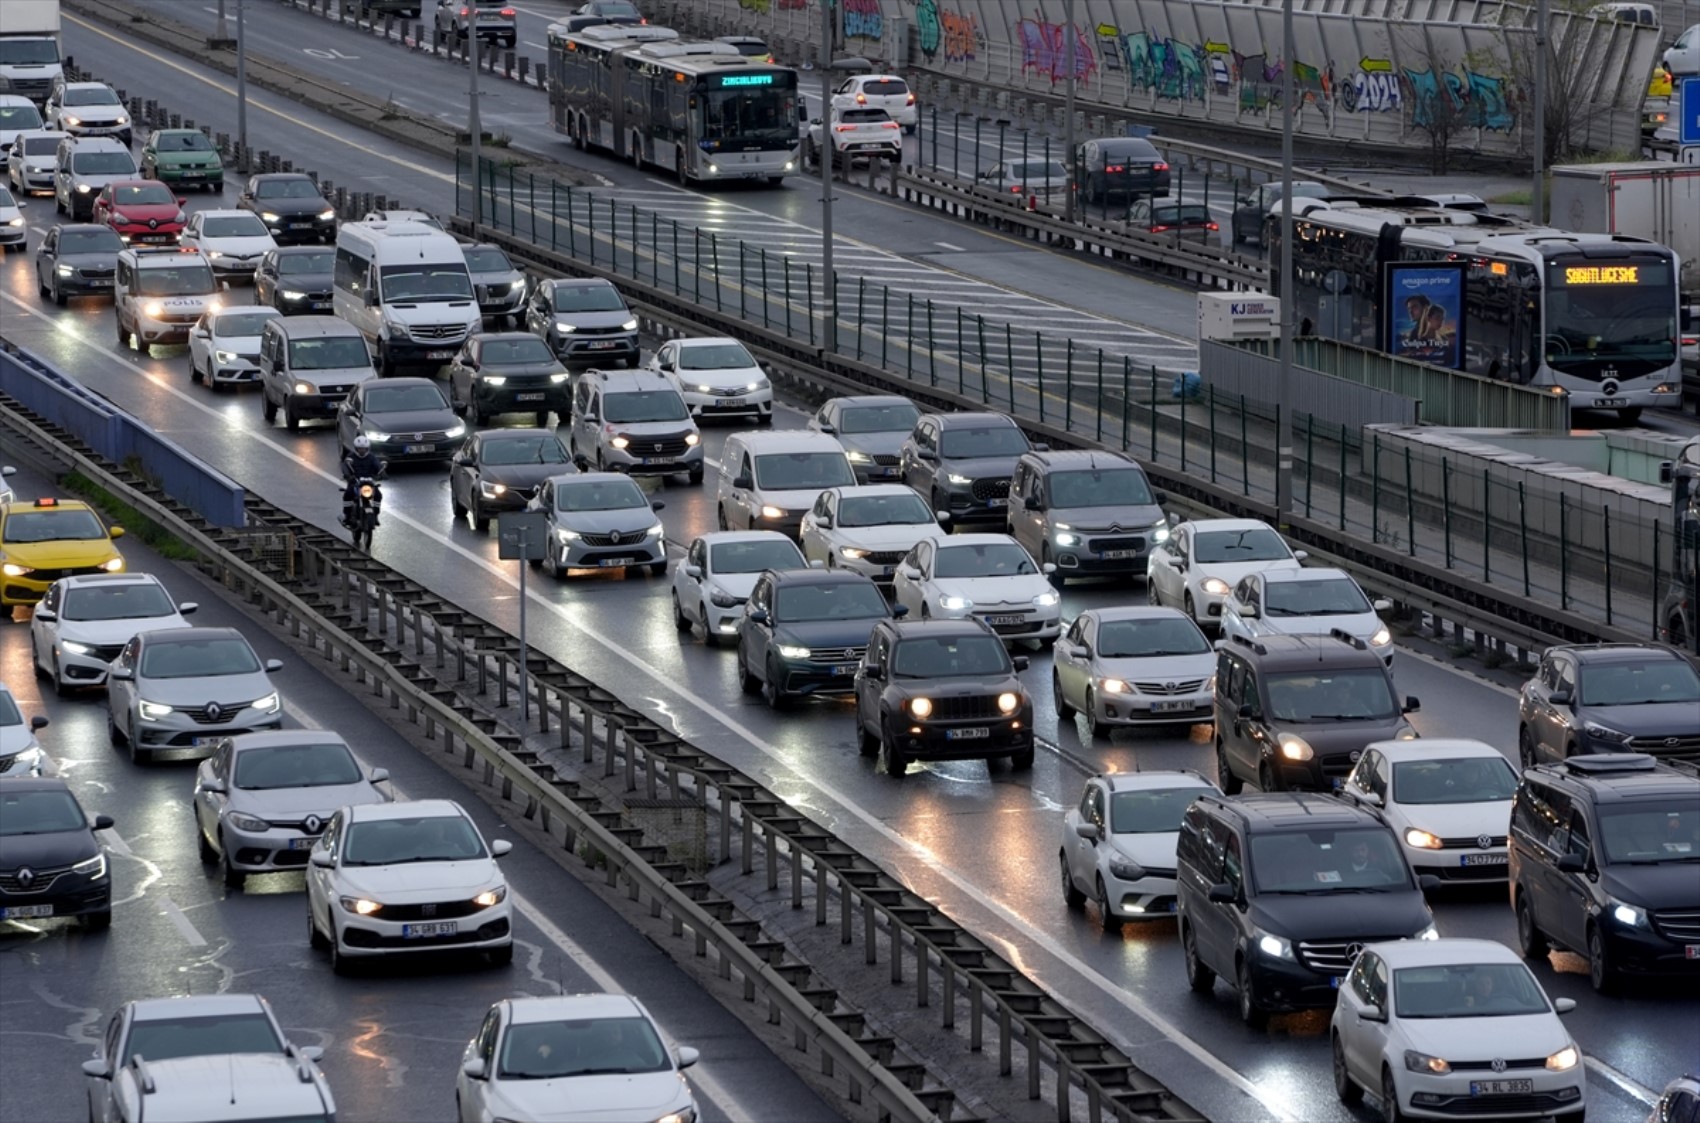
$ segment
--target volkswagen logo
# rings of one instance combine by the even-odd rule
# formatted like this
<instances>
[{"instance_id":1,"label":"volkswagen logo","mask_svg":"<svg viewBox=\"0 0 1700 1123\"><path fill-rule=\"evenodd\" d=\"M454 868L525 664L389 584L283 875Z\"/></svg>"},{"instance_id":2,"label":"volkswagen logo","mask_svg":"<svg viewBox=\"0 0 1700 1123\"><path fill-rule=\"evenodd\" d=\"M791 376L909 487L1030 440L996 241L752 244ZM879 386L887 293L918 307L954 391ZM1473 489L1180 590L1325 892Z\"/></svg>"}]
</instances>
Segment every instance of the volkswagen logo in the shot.
<instances>
[{"instance_id":1,"label":"volkswagen logo","mask_svg":"<svg viewBox=\"0 0 1700 1123\"><path fill-rule=\"evenodd\" d=\"M21 867L17 874L17 881L21 888L27 889L32 886L36 876L33 870L28 867Z\"/></svg>"},{"instance_id":2,"label":"volkswagen logo","mask_svg":"<svg viewBox=\"0 0 1700 1123\"><path fill-rule=\"evenodd\" d=\"M424 435L423 433L413 433L411 440L418 441L423 439Z\"/></svg>"},{"instance_id":3,"label":"volkswagen logo","mask_svg":"<svg viewBox=\"0 0 1700 1123\"><path fill-rule=\"evenodd\" d=\"M305 832L309 834L315 834L319 833L323 826L323 822L317 815L309 815L303 821L302 825Z\"/></svg>"},{"instance_id":4,"label":"volkswagen logo","mask_svg":"<svg viewBox=\"0 0 1700 1123\"><path fill-rule=\"evenodd\" d=\"M1503 1058L1495 1058L1491 1060L1490 1064L1491 1070L1497 1073L1506 1071L1507 1067L1507 1061Z\"/></svg>"},{"instance_id":5,"label":"volkswagen logo","mask_svg":"<svg viewBox=\"0 0 1700 1123\"><path fill-rule=\"evenodd\" d=\"M1485 834L1477 836L1477 843L1480 848L1485 850L1491 848L1493 841L1492 836Z\"/></svg>"},{"instance_id":6,"label":"volkswagen logo","mask_svg":"<svg viewBox=\"0 0 1700 1123\"><path fill-rule=\"evenodd\" d=\"M211 702L206 706L205 711L206 715L210 721L216 722L221 720L223 716L223 710L219 703L215 702Z\"/></svg>"},{"instance_id":7,"label":"volkswagen logo","mask_svg":"<svg viewBox=\"0 0 1700 1123\"><path fill-rule=\"evenodd\" d=\"M1360 942L1354 942L1347 945L1346 954L1349 961L1354 962L1361 954L1364 948L1364 944Z\"/></svg>"},{"instance_id":8,"label":"volkswagen logo","mask_svg":"<svg viewBox=\"0 0 1700 1123\"><path fill-rule=\"evenodd\" d=\"M857 651L854 649L845 649L843 653L843 658L847 661L856 661L859 657Z\"/></svg>"}]
</instances>

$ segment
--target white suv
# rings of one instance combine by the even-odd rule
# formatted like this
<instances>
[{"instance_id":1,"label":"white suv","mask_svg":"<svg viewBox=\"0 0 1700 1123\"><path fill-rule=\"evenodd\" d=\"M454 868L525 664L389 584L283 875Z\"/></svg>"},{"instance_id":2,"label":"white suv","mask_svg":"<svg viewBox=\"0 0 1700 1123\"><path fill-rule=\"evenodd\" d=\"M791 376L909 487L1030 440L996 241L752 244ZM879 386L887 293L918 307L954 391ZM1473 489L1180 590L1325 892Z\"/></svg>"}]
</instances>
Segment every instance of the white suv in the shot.
<instances>
[{"instance_id":1,"label":"white suv","mask_svg":"<svg viewBox=\"0 0 1700 1123\"><path fill-rule=\"evenodd\" d=\"M119 344L140 350L155 344L185 344L193 328L202 316L222 309L221 288L206 257L199 252L177 248L135 248L125 248L118 256L114 288L115 325Z\"/></svg>"}]
</instances>

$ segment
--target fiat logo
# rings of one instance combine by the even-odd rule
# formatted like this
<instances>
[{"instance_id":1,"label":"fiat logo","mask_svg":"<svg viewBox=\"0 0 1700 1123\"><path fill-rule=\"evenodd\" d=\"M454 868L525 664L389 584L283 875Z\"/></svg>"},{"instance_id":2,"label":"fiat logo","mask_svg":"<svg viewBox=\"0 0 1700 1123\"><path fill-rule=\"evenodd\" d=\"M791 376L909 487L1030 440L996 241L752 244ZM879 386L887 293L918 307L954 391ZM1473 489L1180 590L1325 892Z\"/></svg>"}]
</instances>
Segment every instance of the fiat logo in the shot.
<instances>
[{"instance_id":1,"label":"fiat logo","mask_svg":"<svg viewBox=\"0 0 1700 1123\"><path fill-rule=\"evenodd\" d=\"M1488 849L1492 846L1493 840L1490 835L1484 834L1478 836L1477 841L1478 846L1482 849Z\"/></svg>"},{"instance_id":2,"label":"fiat logo","mask_svg":"<svg viewBox=\"0 0 1700 1123\"><path fill-rule=\"evenodd\" d=\"M1507 1068L1507 1061L1503 1058L1496 1057L1490 1062L1491 1070L1497 1073L1504 1072Z\"/></svg>"}]
</instances>

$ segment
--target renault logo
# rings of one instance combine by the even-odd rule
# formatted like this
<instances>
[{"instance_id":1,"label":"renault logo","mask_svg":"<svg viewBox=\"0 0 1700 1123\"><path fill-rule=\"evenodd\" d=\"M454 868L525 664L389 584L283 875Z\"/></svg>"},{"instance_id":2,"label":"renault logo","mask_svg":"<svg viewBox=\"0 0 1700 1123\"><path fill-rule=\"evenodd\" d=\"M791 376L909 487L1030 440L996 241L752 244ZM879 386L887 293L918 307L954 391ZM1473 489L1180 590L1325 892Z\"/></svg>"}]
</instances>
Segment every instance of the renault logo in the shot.
<instances>
[{"instance_id":1,"label":"renault logo","mask_svg":"<svg viewBox=\"0 0 1700 1123\"><path fill-rule=\"evenodd\" d=\"M1503 1058L1496 1057L1489 1063L1493 1072L1504 1072L1507 1068L1507 1061Z\"/></svg>"},{"instance_id":2,"label":"renault logo","mask_svg":"<svg viewBox=\"0 0 1700 1123\"><path fill-rule=\"evenodd\" d=\"M148 224L151 229L157 229L159 224L158 219L156 218L150 218Z\"/></svg>"},{"instance_id":3,"label":"renault logo","mask_svg":"<svg viewBox=\"0 0 1700 1123\"><path fill-rule=\"evenodd\" d=\"M1481 849L1490 849L1493 843L1493 839L1490 835L1484 834L1478 836L1476 842Z\"/></svg>"},{"instance_id":4,"label":"renault logo","mask_svg":"<svg viewBox=\"0 0 1700 1123\"><path fill-rule=\"evenodd\" d=\"M209 720L216 722L222 719L223 715L222 707L216 702L211 702L205 707L205 712Z\"/></svg>"},{"instance_id":5,"label":"renault logo","mask_svg":"<svg viewBox=\"0 0 1700 1123\"><path fill-rule=\"evenodd\" d=\"M323 822L317 815L309 815L303 821L303 828L307 834L317 834L323 828Z\"/></svg>"},{"instance_id":6,"label":"renault logo","mask_svg":"<svg viewBox=\"0 0 1700 1123\"><path fill-rule=\"evenodd\" d=\"M35 874L33 870L28 867L23 867L18 871L17 878L18 884L23 888L27 889L32 886L35 879Z\"/></svg>"}]
</instances>

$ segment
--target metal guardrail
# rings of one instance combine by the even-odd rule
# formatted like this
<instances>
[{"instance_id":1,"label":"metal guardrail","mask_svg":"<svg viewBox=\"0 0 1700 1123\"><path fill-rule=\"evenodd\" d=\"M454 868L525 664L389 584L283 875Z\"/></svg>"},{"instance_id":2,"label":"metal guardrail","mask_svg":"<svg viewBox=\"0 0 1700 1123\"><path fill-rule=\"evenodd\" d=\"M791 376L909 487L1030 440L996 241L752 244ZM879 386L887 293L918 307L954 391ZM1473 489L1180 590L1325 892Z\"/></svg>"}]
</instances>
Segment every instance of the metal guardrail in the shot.
<instances>
[{"instance_id":1,"label":"metal guardrail","mask_svg":"<svg viewBox=\"0 0 1700 1123\"><path fill-rule=\"evenodd\" d=\"M1416 424L1420 419L1422 403L1403 394L1371 386L1295 361L1292 370L1291 394L1287 405L1296 412L1356 431L1368 424ZM1204 385L1222 394L1245 397L1266 407L1259 414L1273 418L1279 411L1275 403L1278 361L1263 350L1210 340L1200 340L1199 374Z\"/></svg>"}]
</instances>

